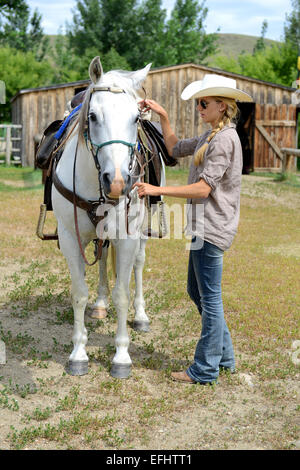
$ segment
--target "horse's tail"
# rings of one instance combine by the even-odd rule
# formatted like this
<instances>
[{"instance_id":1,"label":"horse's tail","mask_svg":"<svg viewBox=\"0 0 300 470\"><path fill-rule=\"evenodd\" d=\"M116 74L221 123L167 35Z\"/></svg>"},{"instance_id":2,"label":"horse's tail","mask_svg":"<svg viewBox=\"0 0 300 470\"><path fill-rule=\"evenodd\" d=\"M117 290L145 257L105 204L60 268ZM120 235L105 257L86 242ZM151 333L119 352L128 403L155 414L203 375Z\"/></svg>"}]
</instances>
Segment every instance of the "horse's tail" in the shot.
<instances>
[{"instance_id":1,"label":"horse's tail","mask_svg":"<svg viewBox=\"0 0 300 470\"><path fill-rule=\"evenodd\" d=\"M115 280L116 278L116 252L115 248L111 242L110 245L110 260L112 269L113 277Z\"/></svg>"}]
</instances>

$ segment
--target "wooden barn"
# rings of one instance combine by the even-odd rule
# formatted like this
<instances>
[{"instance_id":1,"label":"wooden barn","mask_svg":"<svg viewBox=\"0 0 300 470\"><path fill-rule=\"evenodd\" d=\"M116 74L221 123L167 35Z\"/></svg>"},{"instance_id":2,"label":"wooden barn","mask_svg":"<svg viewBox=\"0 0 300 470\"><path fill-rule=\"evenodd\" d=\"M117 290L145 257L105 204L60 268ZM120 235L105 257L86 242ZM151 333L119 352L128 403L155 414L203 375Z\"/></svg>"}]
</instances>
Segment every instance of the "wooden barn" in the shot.
<instances>
[{"instance_id":1,"label":"wooden barn","mask_svg":"<svg viewBox=\"0 0 300 470\"><path fill-rule=\"evenodd\" d=\"M254 99L254 103L239 103L241 113L237 128L243 146L244 162L244 172L264 170L281 171L283 155L280 148L296 148L297 122L299 109L292 102L293 88L279 85L200 65L191 63L176 66L157 68L150 71L145 84L146 95L162 104L168 111L173 128L179 138L186 138L201 134L205 129L200 119L193 100L187 101L180 100L180 95L185 86L195 80L201 80L205 74L211 73L224 75L237 80L237 87L251 95ZM12 123L23 125L22 152L22 165L27 166L33 166L36 147L44 129L54 120L63 118L67 103L76 94L88 86L89 80L75 82L32 89L21 90L12 100Z\"/></svg>"}]
</instances>

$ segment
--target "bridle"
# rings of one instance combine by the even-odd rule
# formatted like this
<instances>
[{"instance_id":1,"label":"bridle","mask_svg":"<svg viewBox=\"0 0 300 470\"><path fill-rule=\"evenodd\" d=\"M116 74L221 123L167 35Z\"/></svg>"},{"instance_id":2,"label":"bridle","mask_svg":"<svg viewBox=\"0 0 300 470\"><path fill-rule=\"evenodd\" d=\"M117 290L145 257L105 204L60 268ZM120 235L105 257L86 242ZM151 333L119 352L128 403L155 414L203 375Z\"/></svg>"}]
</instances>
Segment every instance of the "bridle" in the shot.
<instances>
[{"instance_id":1,"label":"bridle","mask_svg":"<svg viewBox=\"0 0 300 470\"><path fill-rule=\"evenodd\" d=\"M137 142L133 143L122 140L112 140L104 142L99 144L92 141L90 134L89 120L87 119L85 136L86 144L91 153L93 157L96 168L98 172L98 177L100 193L101 202L102 204L105 200L103 193L101 181L101 167L98 158L98 154L101 149L106 146L111 145L115 143L125 145L131 149L130 161L129 166L129 171L132 171L134 157L136 156L137 146ZM98 86L94 86L91 90L89 100L90 100L93 93L98 92L123 93L126 93L124 89L118 87ZM137 120L140 121L140 115Z\"/></svg>"},{"instance_id":2,"label":"bridle","mask_svg":"<svg viewBox=\"0 0 300 470\"><path fill-rule=\"evenodd\" d=\"M116 204L115 200L111 200L107 197L104 196L101 179L101 167L98 158L98 153L103 147L117 143L122 144L131 149L131 152L129 166L129 171L131 172L135 157L138 163L138 154L137 143L132 143L121 140L112 140L104 142L100 144L92 142L90 134L89 119L87 119L86 128L84 135L87 147L93 157L96 168L98 172L98 179L100 196L98 201L93 201L93 204L99 206L105 203L107 198L111 203ZM94 265L101 257L102 251L103 240L99 239L94 239L95 249L95 259L91 264L86 258L80 237L77 212L77 201L75 177L76 175L76 165L78 146L78 139L77 141L73 167L73 201L75 228L80 250L85 263L90 266ZM126 93L124 89L117 87L96 86L91 89L89 99L90 100L93 93L98 92ZM128 231L128 212L130 201L130 196L129 201L125 204L126 216L126 221L127 233ZM140 164L140 173L138 177L143 176L143 165ZM102 215L99 220L104 219L105 215ZM142 119L139 115L137 123Z\"/></svg>"}]
</instances>

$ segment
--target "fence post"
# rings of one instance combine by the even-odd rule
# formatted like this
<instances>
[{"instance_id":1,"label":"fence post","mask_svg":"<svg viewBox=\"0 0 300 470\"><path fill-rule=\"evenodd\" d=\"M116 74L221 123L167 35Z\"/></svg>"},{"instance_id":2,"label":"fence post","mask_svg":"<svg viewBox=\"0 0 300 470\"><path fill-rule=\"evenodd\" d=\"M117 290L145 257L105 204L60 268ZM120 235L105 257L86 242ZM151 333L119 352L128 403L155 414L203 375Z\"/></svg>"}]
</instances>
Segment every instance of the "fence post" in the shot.
<instances>
[{"instance_id":1,"label":"fence post","mask_svg":"<svg viewBox=\"0 0 300 470\"><path fill-rule=\"evenodd\" d=\"M11 151L11 127L8 126L6 129L6 165L10 165Z\"/></svg>"}]
</instances>

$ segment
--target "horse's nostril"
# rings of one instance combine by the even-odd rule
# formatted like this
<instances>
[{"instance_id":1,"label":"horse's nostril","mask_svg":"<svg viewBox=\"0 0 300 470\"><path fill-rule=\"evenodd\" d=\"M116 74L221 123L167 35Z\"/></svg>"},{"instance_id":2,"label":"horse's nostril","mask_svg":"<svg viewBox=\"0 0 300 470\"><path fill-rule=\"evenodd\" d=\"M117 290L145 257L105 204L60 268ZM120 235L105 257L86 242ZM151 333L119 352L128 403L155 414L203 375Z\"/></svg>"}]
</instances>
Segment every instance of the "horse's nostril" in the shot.
<instances>
[{"instance_id":1,"label":"horse's nostril","mask_svg":"<svg viewBox=\"0 0 300 470\"><path fill-rule=\"evenodd\" d=\"M102 178L103 178L103 182L104 186L109 187L111 185L112 181L112 179L109 173L103 173Z\"/></svg>"}]
</instances>

